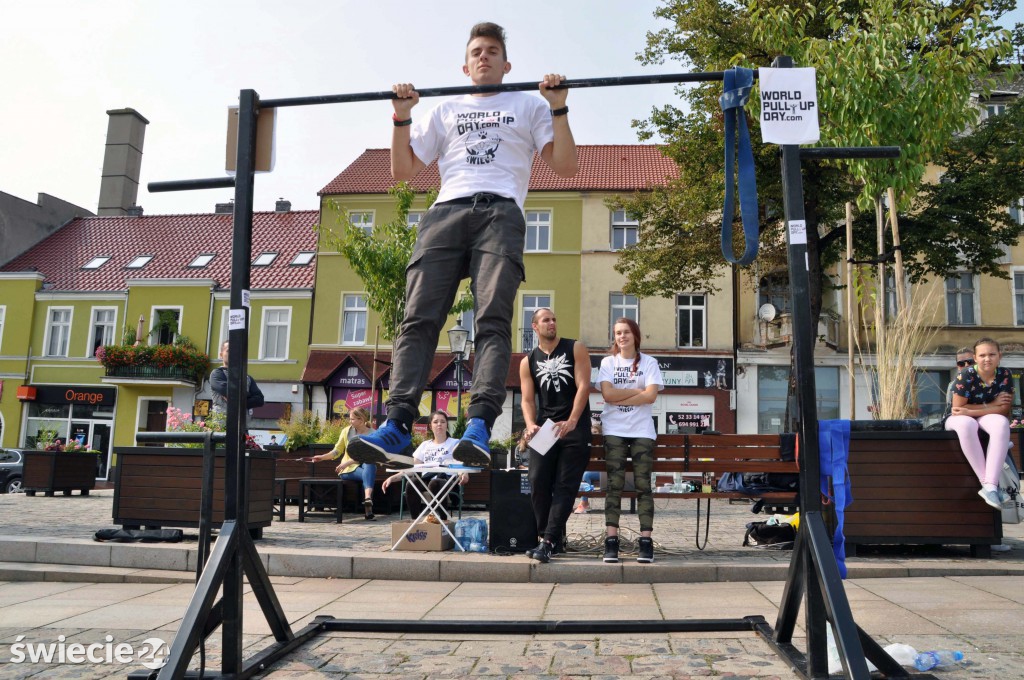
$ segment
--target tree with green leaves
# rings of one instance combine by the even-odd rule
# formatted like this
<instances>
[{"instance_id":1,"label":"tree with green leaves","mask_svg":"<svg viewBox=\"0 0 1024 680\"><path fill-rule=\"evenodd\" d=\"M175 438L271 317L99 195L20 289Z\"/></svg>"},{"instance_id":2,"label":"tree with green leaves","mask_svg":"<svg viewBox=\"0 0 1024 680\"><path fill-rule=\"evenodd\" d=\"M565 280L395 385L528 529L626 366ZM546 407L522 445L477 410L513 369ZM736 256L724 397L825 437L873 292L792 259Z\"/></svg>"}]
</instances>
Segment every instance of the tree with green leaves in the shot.
<instances>
[{"instance_id":1,"label":"tree with green leaves","mask_svg":"<svg viewBox=\"0 0 1024 680\"><path fill-rule=\"evenodd\" d=\"M841 224L847 200L867 209L888 186L895 187L901 208L909 208L920 191L927 164L942 161L944 149L977 119L971 93L985 90L994 67L1011 52L1009 33L994 25L1008 3L988 0L824 0L815 4L783 0L752 0L744 6L725 0L666 0L654 13L672 25L648 36L648 45L639 60L649 64L672 59L695 71L718 71L734 66L763 67L783 53L793 57L795 65L816 68L822 146L900 145L903 155L897 160L804 161L803 170L813 317L820 314L824 272L839 259L845 229ZM624 207L642 220L638 244L623 253L616 268L627 275L626 293L667 296L684 289L714 290L712 279L726 266L718 246L724 188L723 116L718 105L721 83L680 86L685 108L670 105L654 110L648 120L635 123L643 140L658 134L666 141L666 153L678 163L681 177L666 187L624 201ZM757 87L750 99L748 120L754 145L760 206L761 254L748 274L783 269L786 252L782 229L781 180L776 146L760 144ZM948 243L924 236L921 222L901 222L904 260L923 259L919 273L945 274L929 251L948 248ZM973 252L990 254L1011 235L1009 230L977 228L961 235L981 243ZM876 245L861 233L859 258L874 256ZM742 229L736 228L735 252L742 252ZM966 263L972 269L992 264L991 259Z\"/></svg>"},{"instance_id":2,"label":"tree with green leaves","mask_svg":"<svg viewBox=\"0 0 1024 680\"><path fill-rule=\"evenodd\" d=\"M406 269L413 252L417 230L408 226L408 215L416 193L403 181L388 190L396 199L396 217L391 221L375 225L371 234L351 223L349 211L335 201L329 203L339 216L337 229L320 225L318 231L324 247L336 250L344 256L363 284L369 306L379 314L381 321L381 332L386 341L392 342L397 338L399 326L404 316ZM449 314L458 314L473 308L473 300L468 291L459 297ZM428 209L438 195L435 189L425 195Z\"/></svg>"}]
</instances>

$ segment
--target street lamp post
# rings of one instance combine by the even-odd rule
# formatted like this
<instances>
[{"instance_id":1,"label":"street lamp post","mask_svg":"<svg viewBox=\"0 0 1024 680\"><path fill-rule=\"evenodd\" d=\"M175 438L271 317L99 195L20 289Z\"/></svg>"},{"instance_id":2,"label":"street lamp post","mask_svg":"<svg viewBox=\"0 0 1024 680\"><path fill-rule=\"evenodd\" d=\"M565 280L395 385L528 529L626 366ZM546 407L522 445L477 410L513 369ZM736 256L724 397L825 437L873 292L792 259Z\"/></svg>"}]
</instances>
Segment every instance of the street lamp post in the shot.
<instances>
[{"instance_id":1,"label":"street lamp post","mask_svg":"<svg viewBox=\"0 0 1024 680\"><path fill-rule=\"evenodd\" d=\"M457 403L456 420L457 424L462 418L461 399L463 380L462 366L468 357L468 351L467 346L469 335L469 331L461 325L461 321L457 321L456 325L447 331L449 338L449 342L456 366L457 396Z\"/></svg>"}]
</instances>

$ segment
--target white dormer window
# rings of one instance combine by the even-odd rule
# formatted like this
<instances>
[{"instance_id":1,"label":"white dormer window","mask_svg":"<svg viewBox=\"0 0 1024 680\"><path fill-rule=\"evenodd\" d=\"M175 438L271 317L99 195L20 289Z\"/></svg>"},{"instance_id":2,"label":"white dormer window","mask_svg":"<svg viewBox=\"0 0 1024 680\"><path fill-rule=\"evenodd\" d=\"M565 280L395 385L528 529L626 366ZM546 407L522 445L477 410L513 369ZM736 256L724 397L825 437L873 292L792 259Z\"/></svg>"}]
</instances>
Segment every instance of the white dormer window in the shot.
<instances>
[{"instance_id":1,"label":"white dormer window","mask_svg":"<svg viewBox=\"0 0 1024 680\"><path fill-rule=\"evenodd\" d=\"M309 265L315 257L315 252L299 252L295 257L290 264L293 266L302 266Z\"/></svg>"},{"instance_id":2,"label":"white dormer window","mask_svg":"<svg viewBox=\"0 0 1024 680\"><path fill-rule=\"evenodd\" d=\"M83 269L97 269L107 262L111 258L107 256L99 256L93 258L86 263L83 267Z\"/></svg>"},{"instance_id":3,"label":"white dormer window","mask_svg":"<svg viewBox=\"0 0 1024 680\"><path fill-rule=\"evenodd\" d=\"M153 258L153 256L147 255L142 255L134 258L127 266L127 268L136 269L140 269L147 265Z\"/></svg>"},{"instance_id":4,"label":"white dormer window","mask_svg":"<svg viewBox=\"0 0 1024 680\"><path fill-rule=\"evenodd\" d=\"M210 263L215 256L215 254L200 254L193 259L188 266L190 268L204 268Z\"/></svg>"},{"instance_id":5,"label":"white dormer window","mask_svg":"<svg viewBox=\"0 0 1024 680\"><path fill-rule=\"evenodd\" d=\"M252 266L268 266L274 262L278 254L274 252L263 252L253 261Z\"/></svg>"}]
</instances>

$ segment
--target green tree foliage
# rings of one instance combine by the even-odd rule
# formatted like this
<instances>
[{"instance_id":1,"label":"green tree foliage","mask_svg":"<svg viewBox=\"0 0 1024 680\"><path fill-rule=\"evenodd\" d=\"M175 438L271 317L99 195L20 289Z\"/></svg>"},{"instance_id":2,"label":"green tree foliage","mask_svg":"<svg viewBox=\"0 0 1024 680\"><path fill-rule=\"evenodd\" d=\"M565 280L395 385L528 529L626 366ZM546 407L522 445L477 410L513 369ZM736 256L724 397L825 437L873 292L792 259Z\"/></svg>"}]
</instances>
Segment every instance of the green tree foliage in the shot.
<instances>
[{"instance_id":1,"label":"green tree foliage","mask_svg":"<svg viewBox=\"0 0 1024 680\"><path fill-rule=\"evenodd\" d=\"M408 227L407 217L416 194L407 183L402 182L388 190L396 199L396 217L391 221L375 225L371 235L361 228L351 224L348 210L333 200L330 205L339 215L337 229L320 225L318 229L323 248L336 250L344 256L363 284L369 306L379 314L381 321L381 333L386 341L395 341L405 308L405 271L412 254L417 234L416 230ZM458 298L449 314L458 314L473 307L472 297L467 293ZM426 201L428 208L438 195L435 189L427 192Z\"/></svg>"},{"instance_id":2,"label":"green tree foliage","mask_svg":"<svg viewBox=\"0 0 1024 680\"><path fill-rule=\"evenodd\" d=\"M992 25L1001 10L989 0L824 0L815 4L782 0L752 0L746 6L723 0L665 0L655 13L671 26L648 36L648 45L638 58L646 64L678 59L688 71L718 71L737 65L753 68L767 66L781 53L794 57L795 65L816 67L822 146L899 145L904 153L898 161L804 161L803 168L813 315L820 313L823 270L839 258L845 202L852 200L865 207L888 186L894 186L904 208L918 191L926 165L937 160L950 140L974 120L969 96L995 64L1009 53L1009 34ZM720 212L723 198L723 118L719 108L720 82L678 88L686 107L667 106L654 110L648 120L634 123L644 140L659 134L666 142L666 153L678 163L680 175L669 187L626 200L623 205L642 219L639 244L623 253L616 268L627 275L626 291L638 295L670 295L682 289L714 290L710 280L726 266L719 249ZM777 147L760 144L757 86L749 104L748 122L754 144L761 218L761 255L749 274L770 272L785 266L785 240L781 228L781 186ZM918 249L943 245L911 238ZM904 241L904 256L909 261L918 255ZM742 251L742 231L737 224L735 249ZM873 245L857 257L870 257L876 251Z\"/></svg>"}]
</instances>

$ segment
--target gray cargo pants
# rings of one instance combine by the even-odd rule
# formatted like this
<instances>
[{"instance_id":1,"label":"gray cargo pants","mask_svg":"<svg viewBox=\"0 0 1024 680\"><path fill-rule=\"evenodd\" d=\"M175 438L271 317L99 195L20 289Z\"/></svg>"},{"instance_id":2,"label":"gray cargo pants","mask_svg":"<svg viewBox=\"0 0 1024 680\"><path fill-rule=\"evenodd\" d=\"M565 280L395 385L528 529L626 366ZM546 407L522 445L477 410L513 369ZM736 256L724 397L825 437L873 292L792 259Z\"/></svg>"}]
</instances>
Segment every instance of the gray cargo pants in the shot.
<instances>
[{"instance_id":1,"label":"gray cargo pants","mask_svg":"<svg viewBox=\"0 0 1024 680\"><path fill-rule=\"evenodd\" d=\"M469 275L475 302L475 359L468 417L482 417L490 429L502 409L506 396L505 384L511 356L511 326L517 289L525 277L523 254L525 239L525 221L523 213L515 201L488 194L478 194L472 197L435 204L421 220L416 244L406 272L406 310L395 345L387 413L389 418L410 425L419 414L420 399L429 377L439 336L462 280Z\"/></svg>"}]
</instances>

